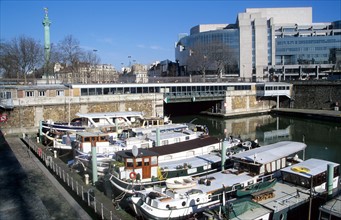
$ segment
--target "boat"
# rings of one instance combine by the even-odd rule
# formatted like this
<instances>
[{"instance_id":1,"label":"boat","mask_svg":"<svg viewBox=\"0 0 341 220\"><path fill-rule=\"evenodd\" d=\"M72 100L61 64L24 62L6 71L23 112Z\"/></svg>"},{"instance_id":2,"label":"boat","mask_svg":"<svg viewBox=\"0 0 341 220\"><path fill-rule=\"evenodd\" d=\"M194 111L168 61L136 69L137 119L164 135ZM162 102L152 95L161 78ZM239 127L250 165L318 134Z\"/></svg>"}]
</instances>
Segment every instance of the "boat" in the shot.
<instances>
[{"instance_id":1,"label":"boat","mask_svg":"<svg viewBox=\"0 0 341 220\"><path fill-rule=\"evenodd\" d=\"M196 139L203 135L203 132L198 131L194 132L185 127L181 124L170 124L168 125L164 125L142 128L130 129L126 132L124 132L115 139L107 134L102 132L77 132L75 141L72 142L72 148L74 151L74 163L80 162L90 169L89 164L90 166L89 160L91 159L92 155L91 151L92 147L96 147L96 154L99 160L105 158L110 165L110 161L115 161L115 154L120 151L129 150L133 149L133 147L144 149L149 149L155 147L167 145L171 143L176 143ZM179 131L177 131L179 127L183 128Z\"/></svg>"},{"instance_id":2,"label":"boat","mask_svg":"<svg viewBox=\"0 0 341 220\"><path fill-rule=\"evenodd\" d=\"M76 113L77 118L72 119L71 122L55 122L51 120L42 121L42 128L47 130L52 129L59 131L83 131L87 128L95 127L108 126L108 125L113 126L119 126L123 127L128 126L140 126L140 123L143 121L144 117L142 112L128 111L122 112L114 112L92 113Z\"/></svg>"},{"instance_id":3,"label":"boat","mask_svg":"<svg viewBox=\"0 0 341 220\"><path fill-rule=\"evenodd\" d=\"M236 192L236 194L239 198L240 197L252 194L258 192L268 189L272 187L276 184L277 180L275 179L270 179L270 180L262 182L257 183L253 185L251 185L242 189L238 189Z\"/></svg>"},{"instance_id":4,"label":"boat","mask_svg":"<svg viewBox=\"0 0 341 220\"><path fill-rule=\"evenodd\" d=\"M172 189L176 189L189 188L195 186L197 184L196 180L189 176L181 176L183 177L178 177L170 178L166 180L166 184L167 188Z\"/></svg>"},{"instance_id":5,"label":"boat","mask_svg":"<svg viewBox=\"0 0 341 220\"><path fill-rule=\"evenodd\" d=\"M115 128L113 132L120 133L121 131L130 127L138 127L143 123L144 117L142 112L127 111L123 112L114 112L92 113L76 113L77 118L72 119L70 122L56 122L50 119L41 122L39 134L40 136L46 139L42 142L46 145L52 145L54 140L61 142L60 140L62 136L68 133L74 133L86 130L92 128L98 128L98 130L103 127L110 127Z\"/></svg>"},{"instance_id":6,"label":"boat","mask_svg":"<svg viewBox=\"0 0 341 220\"><path fill-rule=\"evenodd\" d=\"M214 172L209 174L196 177L197 181L196 185L190 188L182 189L169 189L165 186L160 187L155 185L143 190L136 190L134 195L130 199L131 205L137 216L146 219L186 219L201 212L208 209L212 209L226 203L222 198L227 198L236 197L236 192L247 187L252 188L256 188L253 184L258 184L261 182L265 182L275 178L277 172L287 166L286 159L290 156L306 149L306 144L298 142L284 141L253 149L233 155L234 167L221 171ZM150 197L151 193L159 196ZM257 153L257 157L253 156Z\"/></svg>"},{"instance_id":7,"label":"boat","mask_svg":"<svg viewBox=\"0 0 341 220\"><path fill-rule=\"evenodd\" d=\"M220 168L221 161L221 157L214 154L209 154L214 150L219 150L221 144L218 138L207 136L201 136L201 137L194 139L147 149L139 148L137 156L133 155L132 150L120 151L116 153L115 162L110 170L110 176L109 180L116 191L130 195L134 194L134 191L148 187L149 187L155 184L165 184L166 179L183 176L191 176L201 174L199 173L213 172ZM135 173L139 177L132 179L130 175L131 173Z\"/></svg>"}]
</instances>

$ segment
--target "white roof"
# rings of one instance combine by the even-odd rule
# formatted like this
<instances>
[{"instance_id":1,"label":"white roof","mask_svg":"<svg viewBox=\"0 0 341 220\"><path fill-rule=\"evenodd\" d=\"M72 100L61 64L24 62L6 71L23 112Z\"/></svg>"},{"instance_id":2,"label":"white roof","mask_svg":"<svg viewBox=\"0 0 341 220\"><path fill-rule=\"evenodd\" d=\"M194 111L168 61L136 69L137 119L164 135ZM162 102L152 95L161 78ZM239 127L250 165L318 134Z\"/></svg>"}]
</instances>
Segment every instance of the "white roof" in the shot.
<instances>
[{"instance_id":1,"label":"white roof","mask_svg":"<svg viewBox=\"0 0 341 220\"><path fill-rule=\"evenodd\" d=\"M154 126L148 127L144 127L132 128L132 132L133 131L137 133L141 133L145 134L146 133L150 133L157 130L158 129L160 129L160 132L175 130L186 129L188 129L188 126L185 124L166 124L164 125Z\"/></svg>"},{"instance_id":2,"label":"white roof","mask_svg":"<svg viewBox=\"0 0 341 220\"><path fill-rule=\"evenodd\" d=\"M141 116L142 118L142 112L126 111L124 112L112 112L94 113L79 113L75 114L79 117L88 118L96 118L113 117L124 117L137 116Z\"/></svg>"},{"instance_id":3,"label":"white roof","mask_svg":"<svg viewBox=\"0 0 341 220\"><path fill-rule=\"evenodd\" d=\"M252 162L256 162L260 164L266 164L273 161L283 158L296 153L305 149L307 145L304 143L300 142L286 141L281 141L283 142L279 142L272 144L253 149L233 155L232 158L237 159L244 160Z\"/></svg>"},{"instance_id":4,"label":"white roof","mask_svg":"<svg viewBox=\"0 0 341 220\"><path fill-rule=\"evenodd\" d=\"M339 164L332 162L319 159L315 159L313 158L302 162L285 168L280 171L291 173L295 173L294 174L307 177L308 176L314 176L326 171L327 171L327 165L330 164L334 165L334 167L339 165ZM303 172L298 172L291 169L293 167L303 167L309 169L309 171L305 173Z\"/></svg>"}]
</instances>

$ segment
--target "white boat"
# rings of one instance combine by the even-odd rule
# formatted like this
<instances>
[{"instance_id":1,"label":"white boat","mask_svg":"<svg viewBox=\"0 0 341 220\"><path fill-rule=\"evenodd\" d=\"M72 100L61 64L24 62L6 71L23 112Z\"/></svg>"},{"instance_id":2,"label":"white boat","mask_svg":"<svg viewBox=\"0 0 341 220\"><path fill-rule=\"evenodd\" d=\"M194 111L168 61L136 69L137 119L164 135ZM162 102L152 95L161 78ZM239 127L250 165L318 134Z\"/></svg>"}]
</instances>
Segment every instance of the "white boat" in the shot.
<instances>
[{"instance_id":1,"label":"white boat","mask_svg":"<svg viewBox=\"0 0 341 220\"><path fill-rule=\"evenodd\" d=\"M144 117L142 112L128 111L122 112L113 112L91 113L76 113L77 118L72 119L71 122L55 122L51 120L47 120L42 122L42 127L48 129L55 129L59 131L71 131L69 130L76 131L83 130L87 128L95 127L108 126L132 126L137 123L139 127L143 121Z\"/></svg>"},{"instance_id":2,"label":"white boat","mask_svg":"<svg viewBox=\"0 0 341 220\"><path fill-rule=\"evenodd\" d=\"M125 112L114 112L92 113L76 113L77 118L75 118L68 122L56 122L50 119L43 121L41 121L40 136L45 138L44 145L52 145L54 139L59 143L62 135L69 133L73 133L81 131L86 131L87 129L94 128L110 127L114 128L113 132L120 133L124 129L141 126L143 123L144 117L142 112L127 111Z\"/></svg>"},{"instance_id":3,"label":"white boat","mask_svg":"<svg viewBox=\"0 0 341 220\"><path fill-rule=\"evenodd\" d=\"M176 177L167 179L165 183L166 183L166 187L170 189L180 189L194 187L197 183L197 181L193 178L190 176L183 176L181 177Z\"/></svg>"},{"instance_id":4,"label":"white boat","mask_svg":"<svg viewBox=\"0 0 341 220\"><path fill-rule=\"evenodd\" d=\"M175 128L179 127L183 128L181 124L170 124L168 125L162 125L151 128L139 128L137 133L132 132L128 132L123 140L119 139L114 139L106 133L98 132L77 132L76 139L72 144L72 148L74 151L75 163L82 158L82 163L88 167L89 162L85 162L84 160L89 160L91 153L92 147L96 147L96 153L97 157L105 158L108 160L114 161L116 152L133 149L133 147L144 149L149 149L155 146L160 146L169 145L169 143L181 142L199 138L203 133L198 131L196 132L186 129L182 129L179 131L174 131ZM164 129L162 133L160 133L160 129ZM157 129L159 132L155 132ZM80 159L79 156L83 156Z\"/></svg>"},{"instance_id":5,"label":"white boat","mask_svg":"<svg viewBox=\"0 0 341 220\"><path fill-rule=\"evenodd\" d=\"M273 178L275 172L287 166L286 158L298 152L302 151L306 148L306 144L298 142L285 141L257 148L237 154L233 155L233 160L235 160L235 167L221 172L216 172L197 178L198 184L192 188L182 189L168 189L165 187L151 187L144 190L136 191L135 195L131 197L132 207L138 217L146 219L186 219L191 216L202 211L213 208L225 203L222 198L227 198L233 196L237 190L254 185ZM253 156L257 153L257 157Z\"/></svg>"}]
</instances>

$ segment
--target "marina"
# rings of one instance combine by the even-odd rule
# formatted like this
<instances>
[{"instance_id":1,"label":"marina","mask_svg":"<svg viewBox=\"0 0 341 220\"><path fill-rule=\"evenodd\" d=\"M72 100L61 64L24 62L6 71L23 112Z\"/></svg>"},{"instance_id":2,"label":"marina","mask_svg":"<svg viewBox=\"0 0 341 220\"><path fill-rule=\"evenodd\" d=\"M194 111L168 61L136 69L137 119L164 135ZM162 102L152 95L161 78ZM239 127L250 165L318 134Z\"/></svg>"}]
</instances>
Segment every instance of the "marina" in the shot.
<instances>
[{"instance_id":1,"label":"marina","mask_svg":"<svg viewBox=\"0 0 341 220\"><path fill-rule=\"evenodd\" d=\"M280 211L285 209L280 209L282 203L287 208L289 203L290 205L288 206L295 210L295 207L305 207L309 202L309 189L296 186L292 185L292 183L288 184L287 182L283 183L281 179L274 184L270 184L270 188L264 187L259 188L268 188L267 194L259 194L253 191L250 195L258 201L256 202L252 200L243 201L245 198L249 198L249 196L244 194L240 194L242 192L243 192L241 187L236 193L239 192L239 196L240 197L235 197L236 202L236 208L238 203L242 204L246 203L250 205L254 205L255 209L251 211L244 212L234 217L237 218L244 217L249 215L247 214L251 214L251 216L262 216L263 219L275 219L273 218L264 218L264 216L273 216L275 212L277 216L283 216L287 219L291 219L293 211L289 212L285 215ZM183 189L178 189L181 191L194 189L198 187L198 186L203 187L211 187L215 186L215 182L219 182L221 190L221 182L218 181L214 181L213 176L217 180L220 178L218 174L209 174L205 175L202 177L196 177L196 183L191 185L192 188L188 187L183 187ZM202 207L201 212L204 220L213 216L219 216L219 211L215 211L224 209L219 207L221 207L221 201L223 198L221 195L218 203L214 201L211 205L209 209ZM246 155L242 156L244 154L248 152L250 151L243 152L239 153L241 156L234 155L235 159L239 159L243 158L244 159L249 158L252 164L255 160L254 154L259 161L263 161L261 154L262 153L252 153L251 149L250 152L250 155L246 156ZM238 178L228 178L233 179L240 183L244 181L245 186L251 181L250 176L240 173L242 174L237 174ZM47 155L43 156L46 150L42 150L42 152L37 149L35 151L37 156L39 157L39 155L44 158L46 158L42 160L46 163ZM311 171L315 170L313 168L309 168L307 164L303 164L299 167L304 167ZM272 166L269 168L264 164L265 170L272 171ZM105 190L103 191L105 195L109 195L110 190ZM199 196L198 191L192 191L194 196ZM231 197L226 196L225 199L232 203ZM237 175L233 174L234 170L230 169L231 173L224 175ZM115 208L120 202L118 199L114 204ZM299 189L301 193L300 192L300 197L297 197L297 189ZM309 147L305 150L305 154L309 153ZM304 138L307 142L309 140L309 136ZM261 144L259 145L264 145L263 140L260 139ZM278 208L270 207L275 205L276 203ZM213 129L208 126L212 134ZM262 147L258 148L255 148L258 152ZM202 197L203 201L209 197ZM321 188L320 190L314 190L317 192L321 192ZM230 218L233 219L233 215L231 213ZM296 158L293 154L291 159ZM285 194L281 195L280 192L285 192ZM306 159L311 157L305 155ZM61 178L64 178L62 172L61 174ZM285 137L290 137L291 135L289 134ZM125 201L122 197L121 202ZM304 155L299 154L301 158ZM216 186L217 190L219 187L217 184ZM53 155L51 152L50 156L53 157ZM200 119L196 122L200 123ZM302 169L303 171L307 171L306 169ZM335 183L340 181L335 180ZM182 163L184 161L178 160ZM216 155L209 155L212 156L218 156ZM104 190L101 186L100 189ZM228 186L227 182L225 186ZM280 202L283 200L286 202ZM259 117L264 117L263 115ZM276 142L278 140L273 140ZM205 158L207 156L202 156ZM175 184L175 180L173 178L174 182ZM257 188L256 186L252 188ZM243 137L243 134L240 135ZM57 172L58 168L55 172ZM91 184L91 177L90 182ZM275 179L271 178L269 179Z\"/></svg>"}]
</instances>

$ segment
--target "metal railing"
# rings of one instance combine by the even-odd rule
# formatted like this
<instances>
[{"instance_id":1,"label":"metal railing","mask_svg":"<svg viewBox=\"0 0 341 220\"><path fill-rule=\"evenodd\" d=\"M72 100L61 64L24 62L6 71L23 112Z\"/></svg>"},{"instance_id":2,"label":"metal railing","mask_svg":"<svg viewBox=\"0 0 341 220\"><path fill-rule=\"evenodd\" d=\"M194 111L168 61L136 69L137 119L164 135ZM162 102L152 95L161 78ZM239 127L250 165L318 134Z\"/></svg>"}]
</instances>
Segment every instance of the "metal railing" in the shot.
<instances>
[{"instance_id":1,"label":"metal railing","mask_svg":"<svg viewBox=\"0 0 341 220\"><path fill-rule=\"evenodd\" d=\"M116 218L113 212L113 205L111 202L111 208L107 207L108 205L98 200L95 195L94 187L90 185L86 185L82 180L74 177L75 174L71 175L71 171L69 167L65 164L61 163L61 164L57 163L55 158L53 157L51 152L45 152L42 147L37 146L35 142L34 142L25 134L23 134L23 139L26 143L31 151L33 151L40 160L45 163L45 167L49 169L51 173L52 172L58 177L60 181L64 182L69 188L71 190L76 193L77 196L83 201L91 208L93 209L95 213L99 215L103 219L109 219L111 220Z\"/></svg>"}]
</instances>

